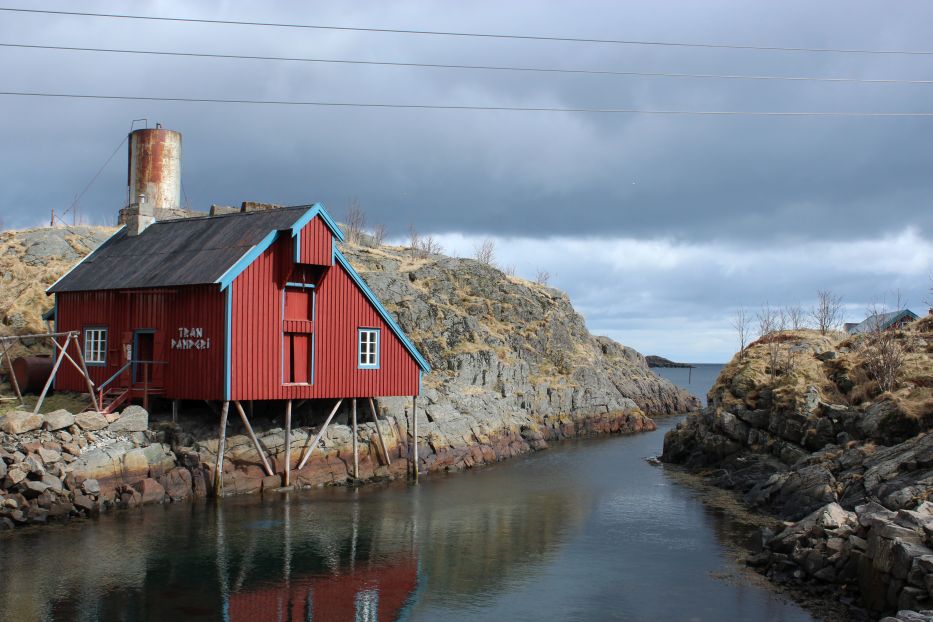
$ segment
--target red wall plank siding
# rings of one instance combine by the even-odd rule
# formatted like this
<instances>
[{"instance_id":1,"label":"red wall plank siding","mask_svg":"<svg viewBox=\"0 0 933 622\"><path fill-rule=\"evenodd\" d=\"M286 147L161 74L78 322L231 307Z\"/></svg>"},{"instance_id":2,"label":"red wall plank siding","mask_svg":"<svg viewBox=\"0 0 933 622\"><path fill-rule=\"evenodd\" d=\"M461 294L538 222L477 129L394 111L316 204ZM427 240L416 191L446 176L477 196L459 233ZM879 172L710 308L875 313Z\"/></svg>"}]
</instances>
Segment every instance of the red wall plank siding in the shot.
<instances>
[{"instance_id":1,"label":"red wall plank siding","mask_svg":"<svg viewBox=\"0 0 933 622\"><path fill-rule=\"evenodd\" d=\"M320 278L315 289L313 335L314 380L312 385L283 384L283 289L291 258L289 245L280 243L272 246L252 263L232 284L231 400L338 398L417 395L419 391L419 369L417 364L341 266L336 264L326 270ZM380 329L380 364L378 369L357 369L357 329L363 327Z\"/></svg>"},{"instance_id":2,"label":"red wall plank siding","mask_svg":"<svg viewBox=\"0 0 933 622\"><path fill-rule=\"evenodd\" d=\"M333 264L332 245L333 235L321 218L316 216L302 229L300 234L299 263L329 266Z\"/></svg>"},{"instance_id":3,"label":"red wall plank siding","mask_svg":"<svg viewBox=\"0 0 933 622\"><path fill-rule=\"evenodd\" d=\"M138 290L128 291L70 292L57 294L58 331L79 331L83 348L85 326L102 326L108 328L107 363L102 366L88 366L96 386L109 379L125 363L124 344L132 344L133 330L154 329L154 358L168 363L153 370L153 383L164 385L164 396L170 399L198 399L219 400L223 398L225 299L217 287L204 285L174 288L170 290ZM85 381L66 361L56 380L56 389L83 392L87 390ZM182 339L179 329L201 329L201 337L173 347L172 340ZM129 381L129 373L125 373L123 380Z\"/></svg>"}]
</instances>

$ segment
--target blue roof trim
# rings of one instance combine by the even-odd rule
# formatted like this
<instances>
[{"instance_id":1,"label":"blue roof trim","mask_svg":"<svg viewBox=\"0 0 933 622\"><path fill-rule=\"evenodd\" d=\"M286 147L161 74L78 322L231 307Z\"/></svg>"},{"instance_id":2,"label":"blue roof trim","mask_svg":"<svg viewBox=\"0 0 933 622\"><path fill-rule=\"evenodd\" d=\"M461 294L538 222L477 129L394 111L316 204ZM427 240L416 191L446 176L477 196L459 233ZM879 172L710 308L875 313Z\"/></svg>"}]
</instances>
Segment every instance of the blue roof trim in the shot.
<instances>
[{"instance_id":1,"label":"blue roof trim","mask_svg":"<svg viewBox=\"0 0 933 622\"><path fill-rule=\"evenodd\" d=\"M225 289L257 258L277 240L280 231L271 231L267 236L249 250L220 277L214 282L220 285L221 290ZM337 240L344 241L344 235L337 224L320 203L315 203L291 225L291 236L295 238L293 251L297 259L301 230L315 217L319 216Z\"/></svg>"},{"instance_id":2,"label":"blue roof trim","mask_svg":"<svg viewBox=\"0 0 933 622\"><path fill-rule=\"evenodd\" d=\"M271 231L268 235L255 245L248 251L235 263L216 281L220 286L221 290L226 289L247 267L276 241L279 231Z\"/></svg>"},{"instance_id":3,"label":"blue roof trim","mask_svg":"<svg viewBox=\"0 0 933 622\"><path fill-rule=\"evenodd\" d=\"M308 224L314 217L319 216L334 236L342 243L345 239L344 234L338 225L329 214L321 203L316 203L292 225L292 236L295 237L299 235L302 228Z\"/></svg>"},{"instance_id":4,"label":"blue roof trim","mask_svg":"<svg viewBox=\"0 0 933 622\"><path fill-rule=\"evenodd\" d=\"M335 249L334 254L337 261L347 272L392 331L401 342L418 364L422 371L427 372L431 371L430 365L404 333L362 278L355 270L339 249Z\"/></svg>"}]
</instances>

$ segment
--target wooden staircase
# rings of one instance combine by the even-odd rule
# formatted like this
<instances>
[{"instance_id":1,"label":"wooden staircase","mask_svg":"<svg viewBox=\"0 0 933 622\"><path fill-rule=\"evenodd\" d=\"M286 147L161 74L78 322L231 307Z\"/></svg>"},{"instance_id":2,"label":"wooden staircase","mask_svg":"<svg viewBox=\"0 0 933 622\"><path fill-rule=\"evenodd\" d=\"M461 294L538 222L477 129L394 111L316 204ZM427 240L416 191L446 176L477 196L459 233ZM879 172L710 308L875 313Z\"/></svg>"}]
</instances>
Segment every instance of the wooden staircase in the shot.
<instances>
[{"instance_id":1,"label":"wooden staircase","mask_svg":"<svg viewBox=\"0 0 933 622\"><path fill-rule=\"evenodd\" d=\"M131 397L132 392L132 388L114 387L106 390L101 396L101 403L100 405L102 413L110 413L115 411Z\"/></svg>"}]
</instances>

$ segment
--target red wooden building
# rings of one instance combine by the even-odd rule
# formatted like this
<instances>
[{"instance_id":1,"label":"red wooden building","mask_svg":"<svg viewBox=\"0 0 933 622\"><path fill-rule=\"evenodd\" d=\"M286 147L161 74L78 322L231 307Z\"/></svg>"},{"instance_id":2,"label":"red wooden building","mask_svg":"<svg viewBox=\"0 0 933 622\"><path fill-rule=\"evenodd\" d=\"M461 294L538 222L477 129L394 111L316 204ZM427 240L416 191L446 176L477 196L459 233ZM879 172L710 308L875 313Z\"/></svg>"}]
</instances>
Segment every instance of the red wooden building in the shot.
<instances>
[{"instance_id":1,"label":"red wooden building","mask_svg":"<svg viewBox=\"0 0 933 622\"><path fill-rule=\"evenodd\" d=\"M112 398L122 401L139 396L143 391L172 400L240 401L251 400L296 400L418 395L422 375L430 366L336 246L344 234L320 204L157 222L141 227L130 222L47 290L54 296L56 332L77 331L91 379ZM73 368L61 368L55 384L60 390L87 391L87 381Z\"/></svg>"}]
</instances>

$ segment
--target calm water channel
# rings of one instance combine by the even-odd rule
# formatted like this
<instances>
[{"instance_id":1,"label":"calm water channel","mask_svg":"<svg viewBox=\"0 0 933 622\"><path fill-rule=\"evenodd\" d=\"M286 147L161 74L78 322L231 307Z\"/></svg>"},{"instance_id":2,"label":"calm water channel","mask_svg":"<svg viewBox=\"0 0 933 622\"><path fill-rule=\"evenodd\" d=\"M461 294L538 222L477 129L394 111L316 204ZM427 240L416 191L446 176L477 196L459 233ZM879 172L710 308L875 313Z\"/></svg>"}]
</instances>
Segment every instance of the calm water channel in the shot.
<instances>
[{"instance_id":1,"label":"calm water channel","mask_svg":"<svg viewBox=\"0 0 933 622\"><path fill-rule=\"evenodd\" d=\"M0 617L4 620L363 620L484 620L807 621L810 615L759 586L729 557L728 546L741 530L705 508L692 491L677 484L643 458L659 453L663 432L675 422L669 419L653 434L567 443L537 454L465 474L430 477L416 488L401 484L295 493L278 497L228 498L221 504L186 504L115 513L97 520L0 536Z\"/></svg>"}]
</instances>

